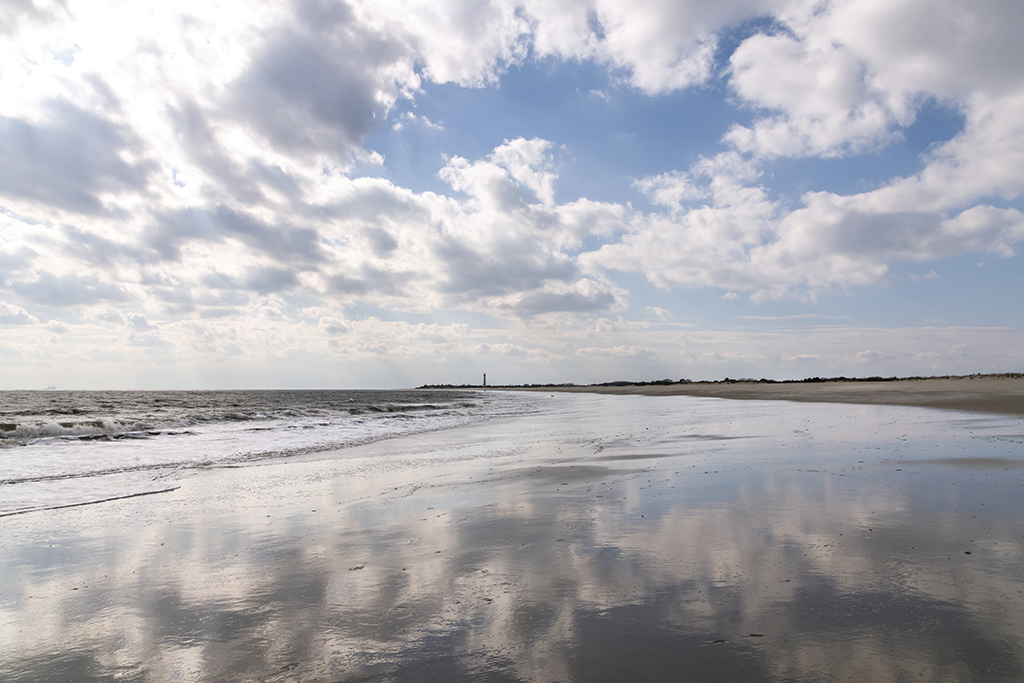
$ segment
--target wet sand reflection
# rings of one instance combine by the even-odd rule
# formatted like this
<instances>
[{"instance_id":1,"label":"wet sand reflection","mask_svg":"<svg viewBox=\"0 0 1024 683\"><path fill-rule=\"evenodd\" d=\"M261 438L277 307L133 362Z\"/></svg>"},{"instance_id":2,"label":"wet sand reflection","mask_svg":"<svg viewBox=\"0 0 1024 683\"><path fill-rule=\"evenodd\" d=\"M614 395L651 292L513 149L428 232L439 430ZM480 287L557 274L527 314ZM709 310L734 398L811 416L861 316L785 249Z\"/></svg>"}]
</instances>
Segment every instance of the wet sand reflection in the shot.
<instances>
[{"instance_id":1,"label":"wet sand reflection","mask_svg":"<svg viewBox=\"0 0 1024 683\"><path fill-rule=\"evenodd\" d=\"M1020 421L902 408L715 401L685 398L563 396L555 414L356 448L341 457L190 474L173 493L0 521L0 679L9 680L411 681L415 680L618 681L622 680L771 681L1024 680L1024 476Z\"/></svg>"}]
</instances>

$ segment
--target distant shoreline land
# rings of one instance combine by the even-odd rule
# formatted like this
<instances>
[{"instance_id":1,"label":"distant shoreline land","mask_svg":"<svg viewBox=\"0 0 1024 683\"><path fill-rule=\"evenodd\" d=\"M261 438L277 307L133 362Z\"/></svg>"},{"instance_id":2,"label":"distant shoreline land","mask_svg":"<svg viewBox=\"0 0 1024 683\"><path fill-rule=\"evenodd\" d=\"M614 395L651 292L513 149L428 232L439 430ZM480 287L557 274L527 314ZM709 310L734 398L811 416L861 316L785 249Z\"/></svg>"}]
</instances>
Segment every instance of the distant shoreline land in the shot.
<instances>
[{"instance_id":1,"label":"distant shoreline land","mask_svg":"<svg viewBox=\"0 0 1024 683\"><path fill-rule=\"evenodd\" d=\"M701 381L663 379L654 381L617 381L587 385L563 384L487 385L423 385L420 389L460 389L537 391L666 396L680 395L739 400L782 400L802 402L825 402L882 405L897 405L1024 416L1024 373L1001 373L954 376L906 377L827 378L815 377L800 380L732 379Z\"/></svg>"}]
</instances>

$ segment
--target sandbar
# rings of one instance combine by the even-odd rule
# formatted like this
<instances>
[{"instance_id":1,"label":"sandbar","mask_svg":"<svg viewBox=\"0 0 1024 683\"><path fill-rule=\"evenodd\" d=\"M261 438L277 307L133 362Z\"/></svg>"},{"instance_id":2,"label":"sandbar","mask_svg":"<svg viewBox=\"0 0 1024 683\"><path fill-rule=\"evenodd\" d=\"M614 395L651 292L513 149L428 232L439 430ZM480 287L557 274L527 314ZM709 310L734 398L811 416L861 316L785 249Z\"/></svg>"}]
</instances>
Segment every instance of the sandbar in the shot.
<instances>
[{"instance_id":1,"label":"sandbar","mask_svg":"<svg viewBox=\"0 0 1024 683\"><path fill-rule=\"evenodd\" d=\"M788 401L911 406L1020 416L1024 415L1024 377L987 375L950 378L903 379L876 381L767 382L746 381L694 382L662 385L658 384L615 386L599 385L576 386L510 387L514 390L576 392L624 395L672 396L679 395L744 400L783 400Z\"/></svg>"}]
</instances>

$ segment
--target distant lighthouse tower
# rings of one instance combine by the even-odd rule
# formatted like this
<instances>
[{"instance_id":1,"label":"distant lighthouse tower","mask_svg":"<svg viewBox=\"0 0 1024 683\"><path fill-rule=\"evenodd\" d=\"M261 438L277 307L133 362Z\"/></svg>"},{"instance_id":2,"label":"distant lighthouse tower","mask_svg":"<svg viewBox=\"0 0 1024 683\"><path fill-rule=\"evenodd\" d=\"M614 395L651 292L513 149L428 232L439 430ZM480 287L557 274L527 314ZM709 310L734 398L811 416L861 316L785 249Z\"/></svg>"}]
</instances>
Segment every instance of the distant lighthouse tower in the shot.
<instances>
[{"instance_id":1,"label":"distant lighthouse tower","mask_svg":"<svg viewBox=\"0 0 1024 683\"><path fill-rule=\"evenodd\" d=\"M483 373L483 386L485 387L487 386L486 379L486 373Z\"/></svg>"}]
</instances>

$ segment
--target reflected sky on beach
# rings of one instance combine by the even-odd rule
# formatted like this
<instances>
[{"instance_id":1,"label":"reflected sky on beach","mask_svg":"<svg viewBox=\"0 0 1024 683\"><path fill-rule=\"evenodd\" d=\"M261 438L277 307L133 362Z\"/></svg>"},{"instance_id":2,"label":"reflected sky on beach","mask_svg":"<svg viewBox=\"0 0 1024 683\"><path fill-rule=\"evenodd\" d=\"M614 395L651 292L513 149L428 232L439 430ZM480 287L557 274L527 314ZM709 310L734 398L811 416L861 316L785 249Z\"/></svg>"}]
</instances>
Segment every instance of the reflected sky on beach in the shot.
<instances>
[{"instance_id":1,"label":"reflected sky on beach","mask_svg":"<svg viewBox=\"0 0 1024 683\"><path fill-rule=\"evenodd\" d=\"M68 680L349 681L477 680L482 681L1019 681L1024 671L1024 420L892 407L568 395L553 397L547 414L373 444L324 459L185 473L169 494L0 519L0 678L6 681Z\"/></svg>"}]
</instances>

